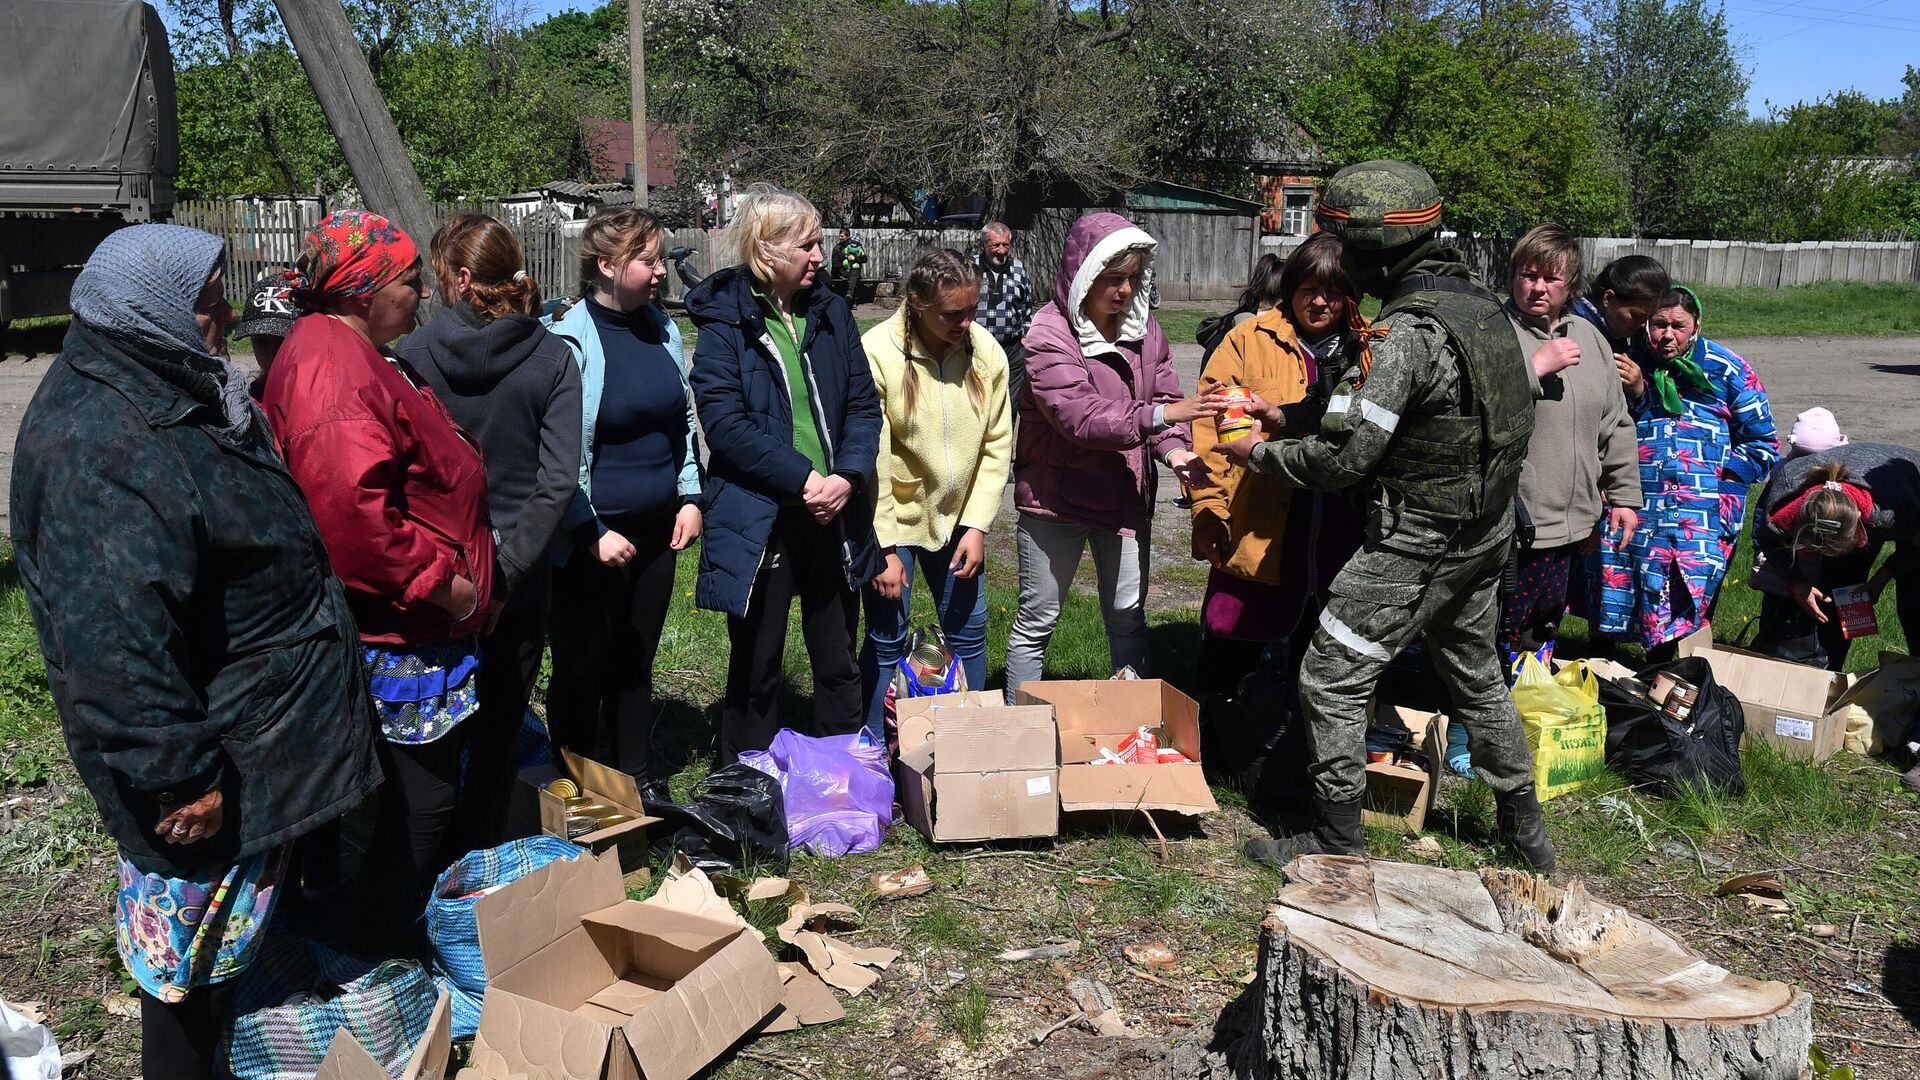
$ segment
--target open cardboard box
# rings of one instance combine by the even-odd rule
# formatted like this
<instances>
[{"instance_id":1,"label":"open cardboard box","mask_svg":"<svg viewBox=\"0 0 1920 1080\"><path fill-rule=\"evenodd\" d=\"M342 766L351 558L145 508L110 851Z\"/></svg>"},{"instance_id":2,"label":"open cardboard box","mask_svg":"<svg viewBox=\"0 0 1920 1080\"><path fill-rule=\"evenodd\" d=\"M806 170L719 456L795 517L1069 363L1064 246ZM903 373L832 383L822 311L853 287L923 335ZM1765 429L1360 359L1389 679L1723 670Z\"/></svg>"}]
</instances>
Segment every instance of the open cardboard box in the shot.
<instances>
[{"instance_id":1,"label":"open cardboard box","mask_svg":"<svg viewBox=\"0 0 1920 1080\"><path fill-rule=\"evenodd\" d=\"M451 1047L450 994L442 990L424 1032L399 1080L446 1080ZM390 1075L378 1060L344 1027L337 1030L314 1080L391 1080Z\"/></svg>"},{"instance_id":2,"label":"open cardboard box","mask_svg":"<svg viewBox=\"0 0 1920 1080\"><path fill-rule=\"evenodd\" d=\"M895 768L896 791L905 819L935 843L1056 836L1060 811L1058 745L1052 708L1042 705L1007 706L999 692L971 691L961 693L909 698L899 703L896 715L900 752Z\"/></svg>"},{"instance_id":3,"label":"open cardboard box","mask_svg":"<svg viewBox=\"0 0 1920 1080\"><path fill-rule=\"evenodd\" d=\"M628 871L649 865L645 828L661 820L645 814L641 797L632 776L622 771L562 749L564 772L548 765L536 766L521 770L508 814L516 821L514 831L525 836L540 832L566 839L566 809L564 800L546 789L547 784L563 775L572 778L584 795L618 809L633 820L575 837L574 842L598 854L617 848Z\"/></svg>"},{"instance_id":4,"label":"open cardboard box","mask_svg":"<svg viewBox=\"0 0 1920 1080\"><path fill-rule=\"evenodd\" d=\"M1845 705L1871 681L1871 676L1854 677L1714 643L1707 627L1681 640L1677 652L1682 656L1700 655L1708 660L1716 680L1740 700L1746 720L1746 738L1764 740L1788 756L1823 760L1841 750L1846 730Z\"/></svg>"},{"instance_id":5,"label":"open cardboard box","mask_svg":"<svg viewBox=\"0 0 1920 1080\"><path fill-rule=\"evenodd\" d=\"M1063 813L1144 810L1196 815L1218 810L1202 770L1197 703L1161 679L1125 680L1033 681L1021 685L1019 703L1052 705L1058 733L1060 806ZM1143 725L1155 730L1161 746L1178 750L1189 761L1169 764L1093 764L1103 747L1116 750L1121 739Z\"/></svg>"},{"instance_id":6,"label":"open cardboard box","mask_svg":"<svg viewBox=\"0 0 1920 1080\"><path fill-rule=\"evenodd\" d=\"M1413 747L1427 756L1429 766L1422 772L1395 765L1369 762L1364 767L1366 788L1362 817L1364 824L1416 834L1420 832L1440 785L1440 771L1447 747L1447 721L1445 715L1392 706L1392 712L1413 735Z\"/></svg>"},{"instance_id":7,"label":"open cardboard box","mask_svg":"<svg viewBox=\"0 0 1920 1080\"><path fill-rule=\"evenodd\" d=\"M591 857L553 863L475 902L475 918L488 982L472 1060L478 1076L495 1080L523 1073L531 1080L686 1080L767 1019L782 1004L783 982L771 954L749 929L662 906L626 901L617 860Z\"/></svg>"}]
</instances>

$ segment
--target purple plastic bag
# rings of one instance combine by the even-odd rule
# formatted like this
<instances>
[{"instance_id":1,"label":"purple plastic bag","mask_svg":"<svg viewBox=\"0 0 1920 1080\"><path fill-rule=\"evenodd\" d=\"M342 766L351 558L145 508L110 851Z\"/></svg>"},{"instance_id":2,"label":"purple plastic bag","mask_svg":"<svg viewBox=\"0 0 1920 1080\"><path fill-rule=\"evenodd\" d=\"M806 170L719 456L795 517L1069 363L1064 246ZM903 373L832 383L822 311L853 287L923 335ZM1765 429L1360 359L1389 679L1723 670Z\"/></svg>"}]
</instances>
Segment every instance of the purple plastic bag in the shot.
<instances>
[{"instance_id":1,"label":"purple plastic bag","mask_svg":"<svg viewBox=\"0 0 1920 1080\"><path fill-rule=\"evenodd\" d=\"M869 732L814 738L781 728L767 750L742 753L738 761L776 778L782 787L790 846L830 857L875 850L880 847L891 818L894 790L885 747L874 743Z\"/></svg>"}]
</instances>

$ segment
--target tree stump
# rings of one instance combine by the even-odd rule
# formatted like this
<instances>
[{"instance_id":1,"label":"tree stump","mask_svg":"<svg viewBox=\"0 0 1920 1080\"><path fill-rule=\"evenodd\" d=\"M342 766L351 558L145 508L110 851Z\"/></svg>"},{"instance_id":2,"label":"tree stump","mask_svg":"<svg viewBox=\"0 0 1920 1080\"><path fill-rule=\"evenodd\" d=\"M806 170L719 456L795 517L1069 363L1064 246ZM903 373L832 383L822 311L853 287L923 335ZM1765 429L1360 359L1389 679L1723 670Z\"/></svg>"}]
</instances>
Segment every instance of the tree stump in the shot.
<instances>
[{"instance_id":1,"label":"tree stump","mask_svg":"<svg viewBox=\"0 0 1920 1080\"><path fill-rule=\"evenodd\" d=\"M1465 1080L1470 1077L1545 1080L1709 1080L1801 1077L1811 1040L1811 997L1788 984L1750 980L1709 963L1655 925L1591 898L1577 880L1563 890L1525 873L1497 869L1475 873L1341 856L1308 856L1297 860L1263 923L1257 980L1224 1014L1210 1047L1188 1059L1186 1075L1309 1080Z\"/></svg>"}]
</instances>

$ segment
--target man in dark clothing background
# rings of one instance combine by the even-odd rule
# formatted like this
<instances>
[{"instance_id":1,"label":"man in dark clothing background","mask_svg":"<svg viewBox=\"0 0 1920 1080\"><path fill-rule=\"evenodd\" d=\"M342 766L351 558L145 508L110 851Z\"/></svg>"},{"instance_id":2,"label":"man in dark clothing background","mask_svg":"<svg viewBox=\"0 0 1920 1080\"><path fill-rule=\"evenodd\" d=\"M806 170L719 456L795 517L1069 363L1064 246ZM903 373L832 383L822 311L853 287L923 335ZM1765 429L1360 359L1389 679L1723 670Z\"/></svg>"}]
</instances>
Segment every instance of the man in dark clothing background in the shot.
<instances>
[{"instance_id":1,"label":"man in dark clothing background","mask_svg":"<svg viewBox=\"0 0 1920 1080\"><path fill-rule=\"evenodd\" d=\"M841 228L832 252L829 267L833 290L850 304L860 303L859 291L863 279L867 256L860 241L853 236L849 229Z\"/></svg>"},{"instance_id":2,"label":"man in dark clothing background","mask_svg":"<svg viewBox=\"0 0 1920 1080\"><path fill-rule=\"evenodd\" d=\"M1034 310L1033 294L1027 269L1021 260L1011 255L1012 238L1010 228L995 220L982 227L978 260L981 277L980 299L975 320L996 339L1006 353L1009 371L1009 403L1017 421L1026 381L1024 338L1031 323Z\"/></svg>"}]
</instances>

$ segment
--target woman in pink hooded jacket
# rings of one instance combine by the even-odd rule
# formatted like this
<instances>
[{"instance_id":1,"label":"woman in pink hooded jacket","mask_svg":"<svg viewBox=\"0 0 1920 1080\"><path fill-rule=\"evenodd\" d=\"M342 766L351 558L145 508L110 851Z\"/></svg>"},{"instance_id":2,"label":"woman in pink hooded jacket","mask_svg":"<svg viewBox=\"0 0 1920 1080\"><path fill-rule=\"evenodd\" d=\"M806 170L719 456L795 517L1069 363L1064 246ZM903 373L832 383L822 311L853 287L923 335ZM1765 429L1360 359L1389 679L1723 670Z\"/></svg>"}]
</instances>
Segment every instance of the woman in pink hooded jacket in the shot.
<instances>
[{"instance_id":1,"label":"woman in pink hooded jacket","mask_svg":"<svg viewBox=\"0 0 1920 1080\"><path fill-rule=\"evenodd\" d=\"M1092 546L1112 665L1148 674L1149 652L1144 606L1149 562L1153 494L1157 487L1156 463L1165 464L1189 484L1203 482L1205 467L1192 451L1187 423L1225 407L1218 393L1183 398L1166 337L1150 312L1148 300L1156 241L1117 213L1086 214L1069 230L1052 301L1036 313L1026 339L1028 384L1021 400L1014 468L1020 600L1008 646L1005 695L1011 703L1023 681L1041 678L1046 649L1085 548Z\"/></svg>"}]
</instances>

